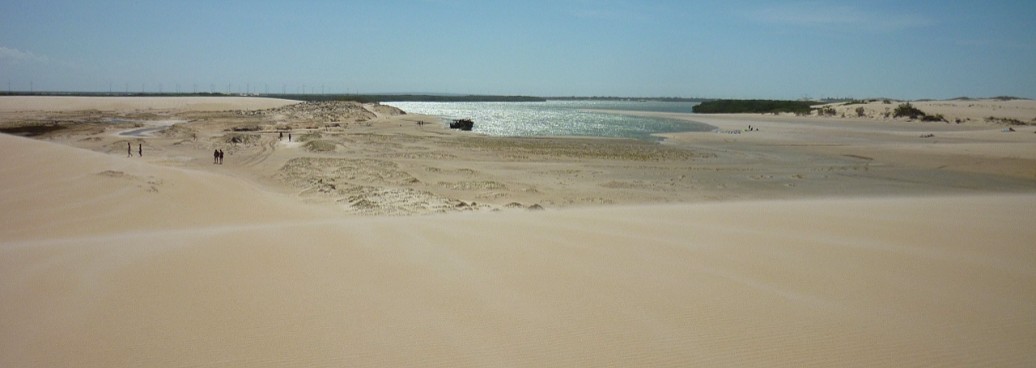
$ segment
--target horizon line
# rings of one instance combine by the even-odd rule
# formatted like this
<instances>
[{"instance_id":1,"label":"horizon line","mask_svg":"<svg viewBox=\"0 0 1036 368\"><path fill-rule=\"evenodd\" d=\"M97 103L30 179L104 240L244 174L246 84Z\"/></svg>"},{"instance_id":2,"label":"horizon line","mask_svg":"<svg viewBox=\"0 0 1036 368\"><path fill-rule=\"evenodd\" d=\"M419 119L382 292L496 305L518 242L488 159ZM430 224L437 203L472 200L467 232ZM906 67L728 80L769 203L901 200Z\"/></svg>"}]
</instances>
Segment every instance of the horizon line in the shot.
<instances>
[{"instance_id":1,"label":"horizon line","mask_svg":"<svg viewBox=\"0 0 1036 368\"><path fill-rule=\"evenodd\" d=\"M317 96L350 96L363 97L386 96L435 97L478 97L501 98L534 98L548 100L579 99L585 100L600 99L629 100L668 100L693 101L724 100L777 100L800 101L850 101L873 100L918 101L985 100L1034 100L1028 97L1004 95L975 97L969 96L961 96L949 98L927 98L907 99L884 97L836 97L783 99L779 98L753 98L658 96L579 95L540 95L506 94L453 93L419 92L343 92L321 93L269 93L247 92L178 92L154 91L132 92L102 91L55 91L51 90L31 91L23 91L8 90L0 92L0 96L75 96L80 95L84 97L97 96L148 97L166 96L170 97L187 96L235 97Z\"/></svg>"}]
</instances>

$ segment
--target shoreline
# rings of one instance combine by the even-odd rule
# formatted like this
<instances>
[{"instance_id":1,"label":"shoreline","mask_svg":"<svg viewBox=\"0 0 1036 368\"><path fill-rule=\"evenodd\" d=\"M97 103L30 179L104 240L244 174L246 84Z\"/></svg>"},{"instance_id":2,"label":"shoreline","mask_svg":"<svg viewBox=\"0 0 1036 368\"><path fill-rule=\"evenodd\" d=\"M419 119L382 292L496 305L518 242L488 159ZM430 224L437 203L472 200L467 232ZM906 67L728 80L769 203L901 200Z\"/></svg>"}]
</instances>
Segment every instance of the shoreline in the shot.
<instances>
[{"instance_id":1,"label":"shoreline","mask_svg":"<svg viewBox=\"0 0 1036 368\"><path fill-rule=\"evenodd\" d=\"M954 124L752 115L717 115L608 110L600 112L693 121L729 131L743 129L742 134L687 132L658 134L656 139L581 137L501 137L454 131L434 122L441 118L397 112L383 106L348 103L296 103L267 110L255 107L285 102L244 98L240 109L198 111L206 100L192 99L195 107L155 110L145 104L110 112L45 111L29 113L0 109L0 122L26 119L44 124L53 121L67 121L66 129L44 133L43 138L94 151L125 154L125 142L148 143L147 151L165 164L227 174L253 181L306 203L335 207L354 214L428 214L441 212L500 211L531 207L552 208L655 203L859 196L953 194L988 192L1026 192L1036 189L1036 151L1030 143L1033 127L1020 127L1015 134L1002 134L986 123ZM184 121L144 139L103 134L146 128L150 121ZM211 151L224 148L232 165L212 170ZM297 139L291 144L277 138L277 132L294 132ZM178 107L177 101L137 100L137 104L151 101ZM757 131L744 131L751 124Z\"/></svg>"}]
</instances>

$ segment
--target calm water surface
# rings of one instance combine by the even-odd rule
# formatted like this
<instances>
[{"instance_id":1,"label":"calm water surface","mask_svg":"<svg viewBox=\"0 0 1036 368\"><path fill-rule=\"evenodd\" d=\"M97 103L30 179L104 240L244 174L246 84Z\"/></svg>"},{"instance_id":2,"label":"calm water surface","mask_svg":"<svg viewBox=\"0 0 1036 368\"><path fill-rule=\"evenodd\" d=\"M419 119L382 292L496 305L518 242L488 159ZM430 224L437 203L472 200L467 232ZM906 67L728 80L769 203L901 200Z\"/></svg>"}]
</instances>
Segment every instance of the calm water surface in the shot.
<instances>
[{"instance_id":1,"label":"calm water surface","mask_svg":"<svg viewBox=\"0 0 1036 368\"><path fill-rule=\"evenodd\" d=\"M646 140L659 140L651 134L690 131L710 131L716 128L705 124L672 119L629 116L593 110L623 110L665 112L690 112L696 102L616 101L548 101L544 102L385 102L385 104L397 107L409 113L437 116L446 121L465 118L475 121L474 132L495 136L585 136L630 138Z\"/></svg>"}]
</instances>

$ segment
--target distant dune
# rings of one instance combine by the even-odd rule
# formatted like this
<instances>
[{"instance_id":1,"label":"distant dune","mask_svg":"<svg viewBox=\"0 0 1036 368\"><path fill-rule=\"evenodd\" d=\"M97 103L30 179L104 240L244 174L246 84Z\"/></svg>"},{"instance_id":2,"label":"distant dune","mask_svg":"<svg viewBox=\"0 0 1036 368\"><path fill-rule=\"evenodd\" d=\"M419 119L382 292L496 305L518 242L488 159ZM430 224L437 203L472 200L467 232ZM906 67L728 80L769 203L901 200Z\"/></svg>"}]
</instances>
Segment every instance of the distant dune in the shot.
<instances>
[{"instance_id":1,"label":"distant dune","mask_svg":"<svg viewBox=\"0 0 1036 368\"><path fill-rule=\"evenodd\" d=\"M299 102L291 100L251 97L76 97L54 96L6 96L0 99L0 111L68 111L92 109L104 111L115 111L158 109L174 109L188 111L214 111L238 109L261 109L278 107Z\"/></svg>"},{"instance_id":2,"label":"distant dune","mask_svg":"<svg viewBox=\"0 0 1036 368\"><path fill-rule=\"evenodd\" d=\"M893 118L895 110L900 104L908 103L929 115L938 115L943 117L947 122L956 123L992 121L1006 119L1011 119L1028 124L1036 124L1036 100L1020 99L1003 100L997 99L973 99L961 100L930 100L909 102L889 100L871 100L847 103L843 102L824 105L833 109L835 116L851 118L860 118L886 120Z\"/></svg>"}]
</instances>

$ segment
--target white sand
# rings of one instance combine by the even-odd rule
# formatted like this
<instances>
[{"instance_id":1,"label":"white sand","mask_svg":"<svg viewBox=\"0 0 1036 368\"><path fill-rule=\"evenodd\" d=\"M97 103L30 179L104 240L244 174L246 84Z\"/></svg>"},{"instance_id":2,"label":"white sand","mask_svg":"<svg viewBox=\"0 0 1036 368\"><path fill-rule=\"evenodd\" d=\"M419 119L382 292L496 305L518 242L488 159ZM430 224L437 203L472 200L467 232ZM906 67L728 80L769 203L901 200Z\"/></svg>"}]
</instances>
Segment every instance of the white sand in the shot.
<instances>
[{"instance_id":1,"label":"white sand","mask_svg":"<svg viewBox=\"0 0 1036 368\"><path fill-rule=\"evenodd\" d=\"M143 159L93 152L60 144L0 135L0 209L0 366L152 367L529 366L819 366L1036 366L1036 246L1036 227L1031 226L1036 194L987 194L923 197L915 196L617 206L575 209L406 217L353 217L323 206L307 205L239 175L168 166Z\"/></svg>"},{"instance_id":2,"label":"white sand","mask_svg":"<svg viewBox=\"0 0 1036 368\"><path fill-rule=\"evenodd\" d=\"M0 101L0 112L23 111L67 111L92 109L104 111L124 110L176 109L186 111L213 111L242 109L246 110L272 108L295 103L299 101L269 98L247 97L179 97L174 98L164 97L121 97L27 96L4 96Z\"/></svg>"}]
</instances>

